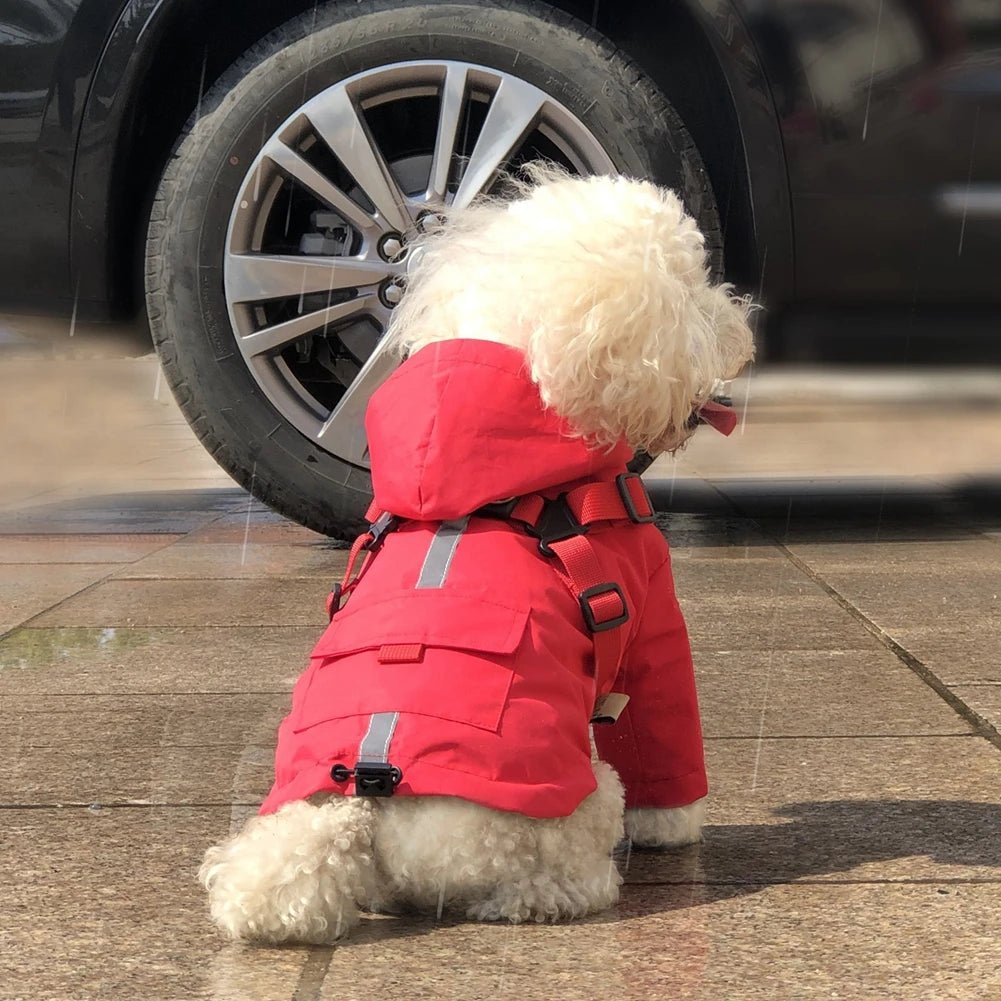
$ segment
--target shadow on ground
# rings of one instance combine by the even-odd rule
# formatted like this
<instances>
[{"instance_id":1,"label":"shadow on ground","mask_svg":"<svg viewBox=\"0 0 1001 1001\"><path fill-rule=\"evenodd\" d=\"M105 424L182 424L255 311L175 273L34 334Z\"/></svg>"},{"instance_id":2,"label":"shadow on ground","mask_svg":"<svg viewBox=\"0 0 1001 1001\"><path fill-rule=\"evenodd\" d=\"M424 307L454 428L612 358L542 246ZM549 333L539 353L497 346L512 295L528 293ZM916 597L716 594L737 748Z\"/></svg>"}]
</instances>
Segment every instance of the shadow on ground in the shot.
<instances>
[{"instance_id":1,"label":"shadow on ground","mask_svg":"<svg viewBox=\"0 0 1001 1001\"><path fill-rule=\"evenodd\" d=\"M983 532L1001 531L1001 476L994 478L969 478L944 485L903 478L732 479L707 482L700 480L659 481L649 484L650 494L661 516L658 520L674 545L769 545L777 538L799 543L824 542L910 541L925 542L979 537Z\"/></svg>"}]
</instances>

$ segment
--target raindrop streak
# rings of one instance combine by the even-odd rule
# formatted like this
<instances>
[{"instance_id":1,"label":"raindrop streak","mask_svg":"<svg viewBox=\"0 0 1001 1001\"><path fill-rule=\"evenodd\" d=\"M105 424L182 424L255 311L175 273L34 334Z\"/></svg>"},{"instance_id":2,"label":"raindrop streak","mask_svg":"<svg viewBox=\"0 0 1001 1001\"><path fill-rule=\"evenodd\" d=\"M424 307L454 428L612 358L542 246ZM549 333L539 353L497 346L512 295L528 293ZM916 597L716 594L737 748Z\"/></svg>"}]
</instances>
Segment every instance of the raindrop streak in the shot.
<instances>
[{"instance_id":1,"label":"raindrop streak","mask_svg":"<svg viewBox=\"0 0 1001 1001\"><path fill-rule=\"evenodd\" d=\"M256 204L259 199L259 193L261 177L263 170L263 163L259 163L257 169L254 183L253 200ZM262 122L260 142L259 145L263 149L265 142L265 138L267 122L267 116Z\"/></svg>"},{"instance_id":2,"label":"raindrop streak","mask_svg":"<svg viewBox=\"0 0 1001 1001\"><path fill-rule=\"evenodd\" d=\"M305 103L306 99L309 77L309 69L313 64L313 60L316 32L315 33L318 2L318 0L314 0L312 11L312 16L311 25L309 33L309 52L307 62L307 69L304 75L303 80L302 103Z\"/></svg>"},{"instance_id":3,"label":"raindrop streak","mask_svg":"<svg viewBox=\"0 0 1001 1001\"><path fill-rule=\"evenodd\" d=\"M514 925L510 924L507 927L507 933L504 940L504 947L499 960L499 967L500 971L495 989L499 991L502 989L507 968L507 954L512 937L516 930Z\"/></svg>"},{"instance_id":4,"label":"raindrop streak","mask_svg":"<svg viewBox=\"0 0 1001 1001\"><path fill-rule=\"evenodd\" d=\"M968 172L967 184L964 199L962 219L957 255L961 256L963 248L970 190L971 186L974 158L979 124L980 110L979 104L976 108Z\"/></svg>"},{"instance_id":5,"label":"raindrop streak","mask_svg":"<svg viewBox=\"0 0 1001 1001\"><path fill-rule=\"evenodd\" d=\"M436 919L440 921L442 917L444 904L445 888L443 884L439 892L436 915Z\"/></svg>"},{"instance_id":6,"label":"raindrop streak","mask_svg":"<svg viewBox=\"0 0 1001 1001\"><path fill-rule=\"evenodd\" d=\"M773 610L768 647L768 658L761 707L756 745L751 787L752 792L756 790L762 748L766 714L769 702L770 686L770 680L774 656L774 643L779 611L778 592L773 595ZM793 502L791 497L787 510L787 518L784 536L784 541L788 539L788 534Z\"/></svg>"},{"instance_id":7,"label":"raindrop streak","mask_svg":"<svg viewBox=\"0 0 1001 1001\"><path fill-rule=\"evenodd\" d=\"M289 184L289 194L288 203L284 228L284 236L287 237L289 232L292 207L294 193L295 189L293 184Z\"/></svg>"},{"instance_id":8,"label":"raindrop streak","mask_svg":"<svg viewBox=\"0 0 1001 1001\"><path fill-rule=\"evenodd\" d=\"M250 519L253 500L253 490L255 485L256 475L256 460L252 469L252 479L248 496L248 503L246 515L244 540L243 541L241 560L241 566L244 566L246 562L246 555L249 536Z\"/></svg>"},{"instance_id":9,"label":"raindrop streak","mask_svg":"<svg viewBox=\"0 0 1001 1001\"><path fill-rule=\"evenodd\" d=\"M162 377L162 367L158 364L157 366L153 398L155 402L159 402Z\"/></svg>"},{"instance_id":10,"label":"raindrop streak","mask_svg":"<svg viewBox=\"0 0 1001 1001\"><path fill-rule=\"evenodd\" d=\"M594 0L591 23L592 28L597 28L598 15L600 4L600 0Z\"/></svg>"},{"instance_id":11,"label":"raindrop streak","mask_svg":"<svg viewBox=\"0 0 1001 1001\"><path fill-rule=\"evenodd\" d=\"M79 295L80 279L78 277L74 294L74 299L70 322L69 333L70 338L74 337L77 319Z\"/></svg>"},{"instance_id":12,"label":"raindrop streak","mask_svg":"<svg viewBox=\"0 0 1001 1001\"><path fill-rule=\"evenodd\" d=\"M752 362L748 368L747 378L746 379L744 399L742 409L740 426L739 431L740 435L744 434L746 422L749 403L750 390L754 372L754 367Z\"/></svg>"},{"instance_id":13,"label":"raindrop streak","mask_svg":"<svg viewBox=\"0 0 1001 1001\"><path fill-rule=\"evenodd\" d=\"M760 277L759 282L758 299L759 303L762 300L768 253L768 245L766 244L763 250Z\"/></svg>"},{"instance_id":14,"label":"raindrop streak","mask_svg":"<svg viewBox=\"0 0 1001 1001\"><path fill-rule=\"evenodd\" d=\"M886 493L886 478L883 478L881 487L879 507L878 509L876 530L875 537L875 541L879 541L880 537Z\"/></svg>"},{"instance_id":15,"label":"raindrop streak","mask_svg":"<svg viewBox=\"0 0 1001 1001\"><path fill-rule=\"evenodd\" d=\"M862 132L862 142L866 140L867 136L872 90L877 54L883 4L883 0L880 0L878 8L876 28L874 38L869 83L867 93L866 107Z\"/></svg>"},{"instance_id":16,"label":"raindrop streak","mask_svg":"<svg viewBox=\"0 0 1001 1001\"><path fill-rule=\"evenodd\" d=\"M203 58L201 68L198 96L196 107L195 121L197 122L201 117L201 112L205 81L207 58L207 45L203 50Z\"/></svg>"}]
</instances>

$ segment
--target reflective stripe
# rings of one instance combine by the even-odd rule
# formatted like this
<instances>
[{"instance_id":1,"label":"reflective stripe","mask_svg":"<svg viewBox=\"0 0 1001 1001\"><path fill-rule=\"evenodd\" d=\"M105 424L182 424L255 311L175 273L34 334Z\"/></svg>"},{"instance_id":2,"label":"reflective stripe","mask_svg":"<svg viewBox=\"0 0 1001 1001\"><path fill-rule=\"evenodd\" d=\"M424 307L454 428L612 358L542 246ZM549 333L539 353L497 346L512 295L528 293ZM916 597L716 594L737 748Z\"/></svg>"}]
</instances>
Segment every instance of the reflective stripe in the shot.
<instances>
[{"instance_id":1,"label":"reflective stripe","mask_svg":"<svg viewBox=\"0 0 1001 1001\"><path fill-rule=\"evenodd\" d=\"M416 586L418 589L441 588L444 584L459 541L468 524L469 516L460 519L442 522L431 543L422 566Z\"/></svg>"},{"instance_id":2,"label":"reflective stripe","mask_svg":"<svg viewBox=\"0 0 1001 1001\"><path fill-rule=\"evenodd\" d=\"M372 715L368 729L359 748L359 762L386 762L390 743L399 717L399 712L380 712Z\"/></svg>"},{"instance_id":3,"label":"reflective stripe","mask_svg":"<svg viewBox=\"0 0 1001 1001\"><path fill-rule=\"evenodd\" d=\"M461 519L442 522L430 545L421 569L416 587L420 589L443 587L459 541L467 526L469 516ZM382 712L371 715L369 726L359 748L359 762L387 762L390 744L399 718L399 712Z\"/></svg>"}]
</instances>

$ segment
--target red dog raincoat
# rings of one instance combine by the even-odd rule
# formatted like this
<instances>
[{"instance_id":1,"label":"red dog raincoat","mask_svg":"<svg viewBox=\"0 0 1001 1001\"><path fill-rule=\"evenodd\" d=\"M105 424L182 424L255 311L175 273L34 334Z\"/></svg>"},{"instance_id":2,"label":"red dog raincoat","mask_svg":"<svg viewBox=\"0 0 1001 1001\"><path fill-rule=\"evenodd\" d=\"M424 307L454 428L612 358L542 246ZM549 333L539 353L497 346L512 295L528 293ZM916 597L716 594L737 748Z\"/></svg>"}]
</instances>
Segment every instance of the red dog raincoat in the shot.
<instances>
[{"instance_id":1,"label":"red dog raincoat","mask_svg":"<svg viewBox=\"0 0 1001 1001\"><path fill-rule=\"evenodd\" d=\"M603 481L611 492L631 453L624 445L611 451L591 449L543 405L518 351L495 343L457 339L428 346L409 359L374 395L366 417L376 508L405 520L384 538L343 609L336 613L295 688L291 713L280 726L274 786L261 809L263 814L320 791L354 793L350 770L360 761L387 763L400 770L395 795L448 795L536 817L568 816L594 788L588 724L597 699L609 692L624 693L630 700L615 725L594 728L599 753L622 777L629 807L672 807L690 804L708 791L689 641L674 590L666 540L652 523L594 522L585 536L605 580L618 583L630 618L614 630L622 657L604 658L595 677L595 643L577 598L559 572L559 562L540 554L539 541L516 522L471 514L489 503L538 492L550 498L590 481Z\"/></svg>"}]
</instances>

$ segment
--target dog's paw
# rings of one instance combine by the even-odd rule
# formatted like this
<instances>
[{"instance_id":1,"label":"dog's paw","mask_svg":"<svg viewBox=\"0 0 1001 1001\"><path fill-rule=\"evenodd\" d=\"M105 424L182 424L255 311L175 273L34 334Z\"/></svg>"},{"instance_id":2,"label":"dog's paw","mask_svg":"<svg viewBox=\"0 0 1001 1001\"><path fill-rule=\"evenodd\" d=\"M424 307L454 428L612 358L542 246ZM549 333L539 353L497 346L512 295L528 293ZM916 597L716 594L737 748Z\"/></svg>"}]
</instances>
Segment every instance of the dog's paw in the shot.
<instances>
[{"instance_id":1,"label":"dog's paw","mask_svg":"<svg viewBox=\"0 0 1001 1001\"><path fill-rule=\"evenodd\" d=\"M696 843L702 840L701 832L705 817L706 799L702 798L686 806L674 808L632 808L625 811L625 831L632 844L639 847L663 848L678 847Z\"/></svg>"}]
</instances>

